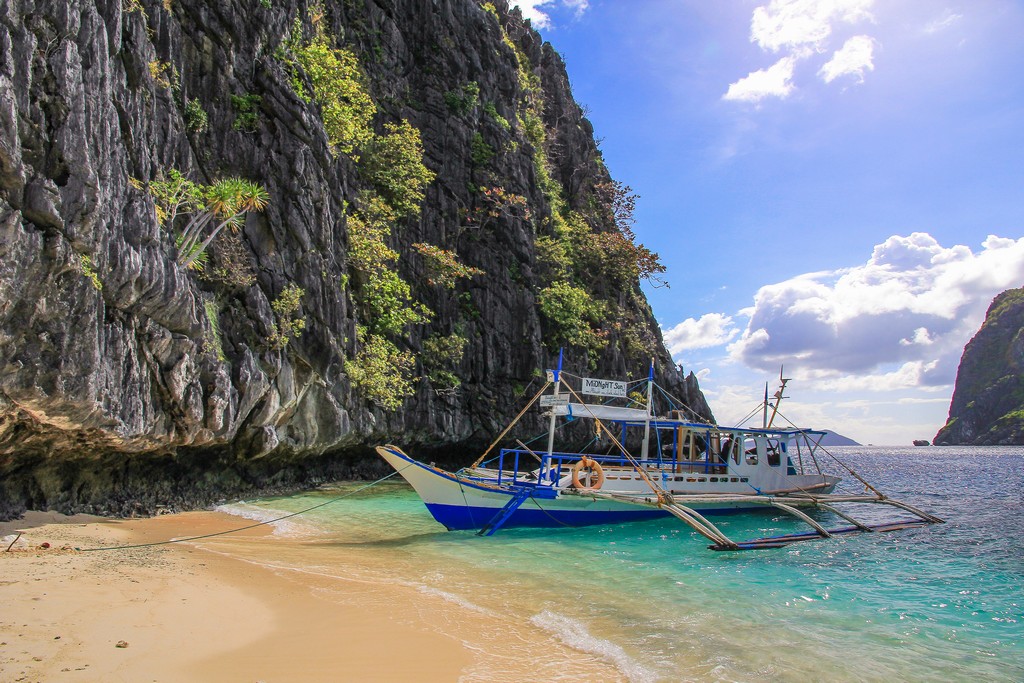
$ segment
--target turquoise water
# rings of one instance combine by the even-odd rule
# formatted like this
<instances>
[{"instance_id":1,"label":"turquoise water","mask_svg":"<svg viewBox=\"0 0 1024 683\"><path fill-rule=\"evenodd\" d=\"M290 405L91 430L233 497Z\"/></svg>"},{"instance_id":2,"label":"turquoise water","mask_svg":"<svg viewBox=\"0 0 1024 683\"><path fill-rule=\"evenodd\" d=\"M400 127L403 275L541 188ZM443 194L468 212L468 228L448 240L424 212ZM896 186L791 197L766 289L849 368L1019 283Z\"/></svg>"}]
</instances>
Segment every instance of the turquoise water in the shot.
<instances>
[{"instance_id":1,"label":"turquoise water","mask_svg":"<svg viewBox=\"0 0 1024 683\"><path fill-rule=\"evenodd\" d=\"M1023 448L846 448L831 449L858 473L893 497L914 504L947 520L947 524L883 534L859 534L793 545L781 550L723 553L706 550L707 541L673 519L605 527L544 530L508 529L486 539L469 532L448 532L434 522L413 491L402 483L389 481L297 518L302 526L283 529L283 534L301 537L307 552L281 561L315 564L320 572L367 557L385 560L389 577L442 596L465 608L495 614L616 666L623 679L637 681L807 681L908 681L1024 681L1024 455ZM715 518L724 533L737 540L804 529L788 517L753 513ZM365 484L345 483L306 494L228 507L232 511L257 516L303 509L354 490ZM905 513L876 507L856 510L862 519L905 518ZM823 512L817 517L831 527L841 523ZM493 671L480 673L476 680L495 679Z\"/></svg>"}]
</instances>

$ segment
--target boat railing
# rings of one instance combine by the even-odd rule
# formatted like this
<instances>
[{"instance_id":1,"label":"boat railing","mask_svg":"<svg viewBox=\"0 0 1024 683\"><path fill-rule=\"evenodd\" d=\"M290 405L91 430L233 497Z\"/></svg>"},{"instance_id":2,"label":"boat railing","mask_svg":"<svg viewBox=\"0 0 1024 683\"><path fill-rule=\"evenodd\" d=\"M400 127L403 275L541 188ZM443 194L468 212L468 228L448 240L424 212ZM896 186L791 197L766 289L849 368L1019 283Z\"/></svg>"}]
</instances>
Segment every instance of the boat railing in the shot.
<instances>
[{"instance_id":1,"label":"boat railing","mask_svg":"<svg viewBox=\"0 0 1024 683\"><path fill-rule=\"evenodd\" d=\"M501 485L530 484L551 485L561 481L583 457L596 461L604 468L616 468L633 469L633 464L624 454L599 454L570 452L536 453L527 449L500 449L498 456L481 465L489 470L487 479ZM662 472L707 474L726 474L727 464L715 461L662 458L653 458L639 461L643 467ZM541 471L540 476L535 475L539 467Z\"/></svg>"}]
</instances>

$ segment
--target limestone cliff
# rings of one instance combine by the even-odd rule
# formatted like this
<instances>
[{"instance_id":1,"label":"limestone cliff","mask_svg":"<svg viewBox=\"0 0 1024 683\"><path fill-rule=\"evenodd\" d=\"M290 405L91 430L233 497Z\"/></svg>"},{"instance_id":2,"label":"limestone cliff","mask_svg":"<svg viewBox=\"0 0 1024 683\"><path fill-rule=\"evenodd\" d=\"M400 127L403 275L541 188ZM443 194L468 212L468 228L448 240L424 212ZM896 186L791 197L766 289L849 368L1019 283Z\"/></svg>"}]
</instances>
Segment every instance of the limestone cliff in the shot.
<instances>
[{"instance_id":1,"label":"limestone cliff","mask_svg":"<svg viewBox=\"0 0 1024 683\"><path fill-rule=\"evenodd\" d=\"M959 367L947 423L933 438L934 445L1024 445L1024 288L1004 291L995 298L989 308L983 326L965 348Z\"/></svg>"},{"instance_id":2,"label":"limestone cliff","mask_svg":"<svg viewBox=\"0 0 1024 683\"><path fill-rule=\"evenodd\" d=\"M17 0L0 6L0 516L26 507L124 514L203 504L216 498L385 471L368 448L384 438L443 463L465 462L539 385L538 369L552 366L559 346L568 346L571 372L618 376L641 373L654 356L660 383L702 415L711 415L692 375L682 378L666 351L637 279L658 271L628 233L630 194L610 181L590 124L573 100L561 57L501 0L339 0L318 4L286 0ZM186 267L182 227L157 191L173 172L202 187L238 177L266 189L266 207L241 214L205 249L203 271ZM414 207L386 193L394 168L373 144L404 126L421 140L426 183ZM347 84L365 91L371 137L344 139L361 94L344 91L339 114L322 83L347 67L344 55L356 56ZM380 322L394 312L372 296L384 291L409 315L392 325ZM355 239L377 250L374 269L355 258ZM371 291L369 281L380 274L391 287ZM374 193L387 205L371 218ZM615 258L594 257L603 244Z\"/></svg>"}]
</instances>

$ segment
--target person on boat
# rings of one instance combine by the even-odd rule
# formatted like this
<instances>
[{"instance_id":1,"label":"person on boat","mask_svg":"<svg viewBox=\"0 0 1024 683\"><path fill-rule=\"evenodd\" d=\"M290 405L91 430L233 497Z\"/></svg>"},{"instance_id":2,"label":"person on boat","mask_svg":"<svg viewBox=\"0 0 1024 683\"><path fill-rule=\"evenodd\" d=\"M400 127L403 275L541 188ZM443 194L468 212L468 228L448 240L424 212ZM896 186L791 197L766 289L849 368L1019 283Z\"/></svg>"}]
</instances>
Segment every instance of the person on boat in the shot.
<instances>
[{"instance_id":1,"label":"person on boat","mask_svg":"<svg viewBox=\"0 0 1024 683\"><path fill-rule=\"evenodd\" d=\"M733 447L733 441L730 435L723 441L721 449L721 454L723 462L728 462L729 458L732 453Z\"/></svg>"}]
</instances>

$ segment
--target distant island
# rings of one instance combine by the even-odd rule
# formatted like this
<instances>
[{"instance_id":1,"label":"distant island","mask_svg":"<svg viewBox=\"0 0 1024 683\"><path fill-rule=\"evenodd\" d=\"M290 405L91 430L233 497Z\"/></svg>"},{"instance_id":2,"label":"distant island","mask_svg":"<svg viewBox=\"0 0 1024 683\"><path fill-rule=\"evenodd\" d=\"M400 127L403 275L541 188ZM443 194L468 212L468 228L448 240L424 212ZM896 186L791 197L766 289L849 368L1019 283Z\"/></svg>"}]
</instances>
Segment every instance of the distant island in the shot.
<instances>
[{"instance_id":1,"label":"distant island","mask_svg":"<svg viewBox=\"0 0 1024 683\"><path fill-rule=\"evenodd\" d=\"M861 444L847 437L832 431L826 430L825 434L820 443L824 446L860 446Z\"/></svg>"}]
</instances>

